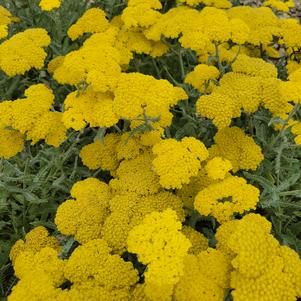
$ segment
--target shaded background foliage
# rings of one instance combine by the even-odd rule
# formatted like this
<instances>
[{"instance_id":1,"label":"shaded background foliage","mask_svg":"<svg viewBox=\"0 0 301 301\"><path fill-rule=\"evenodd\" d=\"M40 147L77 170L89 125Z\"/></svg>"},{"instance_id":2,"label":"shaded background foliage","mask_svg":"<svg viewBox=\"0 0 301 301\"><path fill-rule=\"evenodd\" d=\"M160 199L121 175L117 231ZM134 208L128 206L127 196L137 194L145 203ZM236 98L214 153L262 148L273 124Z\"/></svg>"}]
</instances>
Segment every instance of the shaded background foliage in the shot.
<instances>
[{"instance_id":1,"label":"shaded background foliage","mask_svg":"<svg viewBox=\"0 0 301 301\"><path fill-rule=\"evenodd\" d=\"M21 154L10 160L0 159L0 299L4 301L15 281L8 256L11 246L35 226L43 225L56 232L53 221L57 206L68 197L70 188L77 181L93 175L106 181L108 174L98 171L93 173L83 166L79 158L79 152L82 146L105 133L92 129L85 129L79 133L69 132L67 141L58 149L39 143L33 146L27 143L25 149ZM274 235L284 244L291 246L301 254L301 147L295 145L289 129L283 129L277 133L273 128L273 124L284 121L271 119L270 113L263 108L253 114L244 114L233 121L233 125L237 125L253 136L264 152L266 158L256 172L241 172L242 176L261 189L261 200L257 211L268 218L273 224ZM190 96L190 101L179 103L173 110L174 117L172 125L166 131L166 136L180 139L186 136L192 136L202 140L208 146L212 145L216 130L210 121L196 115L194 104L199 95L192 87L183 83L184 76L193 69L197 62L195 54L190 50L181 49L177 41L165 41L170 44L171 50L163 57L155 59L145 55L135 55L128 71L137 71L152 75L157 78L163 78L185 89ZM125 0L104 0L84 1L64 0L61 8L53 12L42 12L37 5L39 0L0 0L0 4L6 7L23 21L10 27L10 36L25 29L35 27L44 27L50 34L52 41L47 50L48 55L46 63L53 58L79 48L85 37L73 43L66 34L67 30L83 13L88 8L94 6L105 9L109 19L120 13L125 6ZM33 84L44 83L52 88L56 96L55 108L63 110L63 102L67 94L75 89L72 87L59 85L53 80L45 67L40 70L31 70L24 75L10 78L0 71L0 101L22 97L24 90ZM187 222L193 225L208 236L212 237L217 226L214 219L203 217L194 212ZM279 70L279 77L285 78L285 58L274 62ZM162 0L164 12L175 4L175 0ZM236 6L247 2L242 0L232 0ZM300 107L294 116L301 120ZM298 9L292 13L298 16ZM256 0L252 4L256 5Z\"/></svg>"}]
</instances>

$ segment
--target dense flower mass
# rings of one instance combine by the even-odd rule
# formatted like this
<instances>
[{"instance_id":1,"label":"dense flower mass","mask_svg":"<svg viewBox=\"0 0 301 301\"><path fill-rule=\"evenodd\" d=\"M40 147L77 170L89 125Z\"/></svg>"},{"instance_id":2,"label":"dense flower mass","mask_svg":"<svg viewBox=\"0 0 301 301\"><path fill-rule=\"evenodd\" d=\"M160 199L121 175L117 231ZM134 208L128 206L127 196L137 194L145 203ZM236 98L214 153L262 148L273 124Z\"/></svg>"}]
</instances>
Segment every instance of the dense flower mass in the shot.
<instances>
[{"instance_id":1,"label":"dense flower mass","mask_svg":"<svg viewBox=\"0 0 301 301\"><path fill-rule=\"evenodd\" d=\"M229 176L221 182L210 185L198 193L195 199L195 207L202 215L212 215L221 223L222 223L230 219L234 213L242 213L248 210L255 209L259 198L259 190L255 187L246 183L245 179L234 176Z\"/></svg>"},{"instance_id":2,"label":"dense flower mass","mask_svg":"<svg viewBox=\"0 0 301 301\"><path fill-rule=\"evenodd\" d=\"M188 250L191 246L190 241L180 232L181 224L177 219L176 212L169 209L161 213L153 212L144 219L141 224L133 228L130 233L127 242L129 251L138 254L138 259L148 267L145 276L145 294L152 300L170 300L174 285L179 281L179 277L183 274L183 261Z\"/></svg>"},{"instance_id":3,"label":"dense flower mass","mask_svg":"<svg viewBox=\"0 0 301 301\"><path fill-rule=\"evenodd\" d=\"M45 29L39 28L35 28L31 29L28 29L23 32L18 33L13 36L9 39L0 44L0 69L5 72L9 76L13 76L23 74L33 68L41 69L44 65L44 61L47 55L44 48L50 44L50 38Z\"/></svg>"},{"instance_id":4,"label":"dense flower mass","mask_svg":"<svg viewBox=\"0 0 301 301\"><path fill-rule=\"evenodd\" d=\"M278 241L270 234L271 226L269 222L259 215L253 214L249 214L239 221L231 221L221 226L218 231L217 238L222 243L218 244L218 249L228 251L234 271L231 276L231 286L234 290L233 292L234 300L293 300L300 295L301 282L300 273L301 267L300 260L295 252L286 246L280 246Z\"/></svg>"},{"instance_id":5,"label":"dense flower mass","mask_svg":"<svg viewBox=\"0 0 301 301\"><path fill-rule=\"evenodd\" d=\"M66 128L62 121L62 113L51 111L51 108L54 101L54 96L52 91L45 85L41 84L30 86L25 92L25 98L17 99L13 101L9 100L0 103L0 110L1 114L0 121L4 126L8 128L3 130L5 136L5 132L9 131L13 134L9 140L14 140L15 144L13 148L15 148L15 152L22 150L21 143L21 139L29 140L34 144L41 140L45 140L47 144L57 147L66 139Z\"/></svg>"},{"instance_id":6,"label":"dense flower mass","mask_svg":"<svg viewBox=\"0 0 301 301\"><path fill-rule=\"evenodd\" d=\"M174 301L294 301L301 297L301 259L295 250L300 250L299 222L301 119L301 23L289 14L298 9L292 0L265 0L256 8L230 0L178 0L174 1L144 0L96 1L40 0L18 14L11 3L0 5L0 204L1 211L0 234L0 263L5 255L9 258L0 270L0 279L10 277L7 301ZM13 232L3 247L1 237ZM34 198L41 189L42 197Z\"/></svg>"},{"instance_id":7,"label":"dense flower mass","mask_svg":"<svg viewBox=\"0 0 301 301\"><path fill-rule=\"evenodd\" d=\"M153 161L153 165L156 172L160 177L160 184L166 188L181 188L183 184L188 184L191 177L196 176L201 166L201 162L207 159L209 153L203 143L191 137L188 138L184 138L181 142L171 139L167 139L160 142L153 147L153 152L156 156ZM170 165L175 168L170 169Z\"/></svg>"},{"instance_id":8,"label":"dense flower mass","mask_svg":"<svg viewBox=\"0 0 301 301\"><path fill-rule=\"evenodd\" d=\"M233 171L236 172L241 169L248 169L255 170L263 159L263 155L260 148L254 141L250 136L245 135L241 129L237 127L227 127L217 133L214 138L215 143L209 150L210 156L214 157L217 156L221 156L226 159L230 161L233 167Z\"/></svg>"}]
</instances>

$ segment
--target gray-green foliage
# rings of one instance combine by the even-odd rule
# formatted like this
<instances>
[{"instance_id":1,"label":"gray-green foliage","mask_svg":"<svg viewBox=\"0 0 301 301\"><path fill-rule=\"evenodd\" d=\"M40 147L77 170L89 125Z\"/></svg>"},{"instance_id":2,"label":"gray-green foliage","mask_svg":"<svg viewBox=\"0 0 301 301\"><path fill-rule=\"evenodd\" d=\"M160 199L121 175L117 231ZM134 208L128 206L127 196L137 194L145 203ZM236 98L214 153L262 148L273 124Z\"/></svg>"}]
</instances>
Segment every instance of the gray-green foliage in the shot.
<instances>
[{"instance_id":1,"label":"gray-green foliage","mask_svg":"<svg viewBox=\"0 0 301 301\"><path fill-rule=\"evenodd\" d=\"M74 182L93 175L91 172L80 163L79 152L86 139L81 137L80 134L71 133L68 140L59 148L55 148L39 144L35 146L26 145L26 149L21 154L10 160L0 159L0 295L6 295L10 288L10 284L13 278L8 258L10 249L16 240L20 239L35 226L42 225L54 231L55 227L53 223L53 219L58 205L66 199L69 195L69 191Z\"/></svg>"}]
</instances>

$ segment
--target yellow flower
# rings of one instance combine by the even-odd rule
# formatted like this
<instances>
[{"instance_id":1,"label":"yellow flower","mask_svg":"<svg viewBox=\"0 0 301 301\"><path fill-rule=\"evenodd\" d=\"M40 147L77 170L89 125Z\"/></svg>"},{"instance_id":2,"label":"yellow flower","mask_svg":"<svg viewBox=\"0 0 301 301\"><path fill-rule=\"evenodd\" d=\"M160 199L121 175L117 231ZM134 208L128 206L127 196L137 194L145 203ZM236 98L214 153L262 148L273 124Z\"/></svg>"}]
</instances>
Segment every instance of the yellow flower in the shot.
<instances>
[{"instance_id":1,"label":"yellow flower","mask_svg":"<svg viewBox=\"0 0 301 301\"><path fill-rule=\"evenodd\" d=\"M119 141L120 137L118 134L107 134L102 142L98 140L94 142L83 147L80 152L80 157L85 165L92 170L102 168L100 169L111 171L109 172L114 173L118 166L119 161L118 161L116 153L116 145Z\"/></svg>"},{"instance_id":2,"label":"yellow flower","mask_svg":"<svg viewBox=\"0 0 301 301\"><path fill-rule=\"evenodd\" d=\"M182 229L182 233L188 238L192 245L189 250L189 253L192 254L196 255L203 251L207 250L208 246L208 240L203 234L188 226L184 226Z\"/></svg>"},{"instance_id":3,"label":"yellow flower","mask_svg":"<svg viewBox=\"0 0 301 301\"><path fill-rule=\"evenodd\" d=\"M206 164L205 168L208 176L214 180L223 179L224 179L228 172L232 169L232 165L230 161L226 159L224 159L220 157L216 157L212 159Z\"/></svg>"},{"instance_id":4,"label":"yellow flower","mask_svg":"<svg viewBox=\"0 0 301 301\"><path fill-rule=\"evenodd\" d=\"M14 263L18 257L22 252L29 252L34 254L42 250L43 248L48 247L57 250L58 252L60 248L59 245L58 240L54 237L50 236L49 233L45 227L40 226L35 228L28 233L26 235L24 240L19 240L15 243L10 252L10 258L14 265Z\"/></svg>"},{"instance_id":5,"label":"yellow flower","mask_svg":"<svg viewBox=\"0 0 301 301\"><path fill-rule=\"evenodd\" d=\"M16 18L12 16L9 10L8 10L4 7L0 5L0 40L7 37L8 33L8 25L12 24L14 22L18 22L20 21L19 18Z\"/></svg>"},{"instance_id":6,"label":"yellow flower","mask_svg":"<svg viewBox=\"0 0 301 301\"><path fill-rule=\"evenodd\" d=\"M83 46L78 50L73 51L69 53L64 57L64 61L62 63L54 72L53 76L59 83L64 84L77 85L85 82L90 85L95 92L101 92L103 93L114 90L121 74L120 59L119 51L113 47L114 37L109 36L108 39L104 33L96 33L86 40Z\"/></svg>"},{"instance_id":7,"label":"yellow flower","mask_svg":"<svg viewBox=\"0 0 301 301\"><path fill-rule=\"evenodd\" d=\"M264 78L277 78L278 73L276 68L273 64L265 62L263 59L259 58L253 58L248 56L244 54L240 54L235 61L232 66L232 69L234 72L241 73L252 76L260 76Z\"/></svg>"},{"instance_id":8,"label":"yellow flower","mask_svg":"<svg viewBox=\"0 0 301 301\"><path fill-rule=\"evenodd\" d=\"M34 144L41 140L43 140L50 145L57 147L66 139L66 129L62 121L62 113L50 111L54 98L53 92L43 84L39 84L29 87L25 92L25 98L17 99L13 101L3 101L0 105L0 111L1 113L0 120L6 127L10 127L17 131ZM16 133L12 138L18 139Z\"/></svg>"},{"instance_id":9,"label":"yellow flower","mask_svg":"<svg viewBox=\"0 0 301 301\"><path fill-rule=\"evenodd\" d=\"M212 120L215 126L219 129L225 128L231 124L232 119L240 116L241 112L240 108L235 99L231 98L226 95L221 94L216 91L209 95L201 96L198 100L196 104L196 110L200 115Z\"/></svg>"},{"instance_id":10,"label":"yellow flower","mask_svg":"<svg viewBox=\"0 0 301 301\"><path fill-rule=\"evenodd\" d=\"M61 0L41 0L39 4L40 8L45 11L50 11L54 9L59 8L61 4Z\"/></svg>"},{"instance_id":11,"label":"yellow flower","mask_svg":"<svg viewBox=\"0 0 301 301\"><path fill-rule=\"evenodd\" d=\"M114 102L112 97L110 94L100 93L95 92L89 87L78 96L78 92L71 92L66 98L64 103L65 109L63 116L63 122L67 128L72 128L77 131L81 130L83 128L88 124L92 127L110 127L116 124L119 120L119 116L114 112L113 107Z\"/></svg>"},{"instance_id":12,"label":"yellow flower","mask_svg":"<svg viewBox=\"0 0 301 301\"><path fill-rule=\"evenodd\" d=\"M112 249L116 252L122 254L126 249L126 240L131 230L142 222L145 216L155 211L161 212L169 208L173 209L177 214L178 219L183 222L184 216L182 200L174 194L164 191L157 192L159 193L143 196L132 193L116 194L110 201L110 213L106 219L102 231L102 235Z\"/></svg>"},{"instance_id":13,"label":"yellow flower","mask_svg":"<svg viewBox=\"0 0 301 301\"><path fill-rule=\"evenodd\" d=\"M153 155L147 152L135 158L128 160L123 160L116 171L116 177L110 181L110 186L116 193L123 194L129 192L133 192L140 195L144 195L153 194L159 191L160 187L159 181L159 177L153 170L152 165Z\"/></svg>"},{"instance_id":14,"label":"yellow flower","mask_svg":"<svg viewBox=\"0 0 301 301\"><path fill-rule=\"evenodd\" d=\"M77 39L81 36L86 33L98 33L105 32L109 27L109 23L103 10L99 8L91 8L87 10L86 10L84 14L69 28L67 33L68 35L73 41Z\"/></svg>"},{"instance_id":15,"label":"yellow flower","mask_svg":"<svg viewBox=\"0 0 301 301\"><path fill-rule=\"evenodd\" d=\"M156 21L160 18L161 14L150 6L147 1L142 2L144 3L141 2L136 5L130 5L123 10L121 17L125 25L125 28L147 28L156 23Z\"/></svg>"},{"instance_id":16,"label":"yellow flower","mask_svg":"<svg viewBox=\"0 0 301 301\"><path fill-rule=\"evenodd\" d=\"M48 63L47 69L50 74L53 74L56 69L63 63L64 57L65 56L58 56L54 58Z\"/></svg>"},{"instance_id":17,"label":"yellow flower","mask_svg":"<svg viewBox=\"0 0 301 301\"><path fill-rule=\"evenodd\" d=\"M294 122L290 122L288 123L292 125L291 130L292 134L296 135L295 136L294 141L295 139L295 143L299 145L301 144L301 122L296 122L292 121Z\"/></svg>"},{"instance_id":18,"label":"yellow flower","mask_svg":"<svg viewBox=\"0 0 301 301\"><path fill-rule=\"evenodd\" d=\"M201 162L207 159L208 155L208 151L202 142L192 137L185 137L181 142L177 141L174 139L166 139L154 145L153 152L156 156L153 162L153 164L155 171L160 177L160 183L163 187L168 189L173 188L181 188L183 184L189 184L191 177L196 176L201 167Z\"/></svg>"},{"instance_id":19,"label":"yellow flower","mask_svg":"<svg viewBox=\"0 0 301 301\"><path fill-rule=\"evenodd\" d=\"M229 8L233 6L229 0L178 0L179 2L183 2L187 4L188 5L192 6L196 6L199 4L203 4L206 6L212 6L218 8Z\"/></svg>"},{"instance_id":20,"label":"yellow flower","mask_svg":"<svg viewBox=\"0 0 301 301\"><path fill-rule=\"evenodd\" d=\"M128 247L128 251L134 253L138 254L139 261L149 266L144 274L145 276L145 292L148 297L153 300L169 300L172 294L173 286L179 281L180 277L183 273L184 263L184 259L191 245L190 241L180 232L182 225L177 219L176 212L169 208L161 213L157 212L153 212L145 217L142 223L132 229L129 234L127 241Z\"/></svg>"},{"instance_id":21,"label":"yellow flower","mask_svg":"<svg viewBox=\"0 0 301 301\"><path fill-rule=\"evenodd\" d=\"M55 218L55 222L60 232L68 236L72 235L75 239L81 243L85 243L94 239L101 237L101 231L105 218L108 213L109 200L111 196L108 185L94 178L88 178L88 179L75 183L71 191L71 195L76 199L71 199L66 201L59 206Z\"/></svg>"},{"instance_id":22,"label":"yellow flower","mask_svg":"<svg viewBox=\"0 0 301 301\"><path fill-rule=\"evenodd\" d=\"M13 157L23 150L24 146L24 141L23 137L18 131L12 130L6 128L5 125L1 125L1 121L0 123L0 157L7 159Z\"/></svg>"},{"instance_id":23,"label":"yellow flower","mask_svg":"<svg viewBox=\"0 0 301 301\"><path fill-rule=\"evenodd\" d=\"M223 242L231 252L232 259L231 263L234 270L231 274L231 285L233 298L240 301L247 300L257 300L262 301L267 300L271 301L294 300L300 295L301 283L300 273L301 269L301 261L297 254L286 246L280 246L278 241L270 234L271 228L271 223L261 216L257 214L248 214L238 221L231 221L222 225L218 230L217 239ZM227 230L223 231L226 226Z\"/></svg>"},{"instance_id":24,"label":"yellow flower","mask_svg":"<svg viewBox=\"0 0 301 301\"><path fill-rule=\"evenodd\" d=\"M243 108L247 112L254 112L258 110L258 108L262 101L262 85L263 79L257 76L255 77L235 72L229 72L223 76L219 83L219 86L213 87L213 94L218 93L227 97L231 98L236 104L236 108Z\"/></svg>"},{"instance_id":25,"label":"yellow flower","mask_svg":"<svg viewBox=\"0 0 301 301\"><path fill-rule=\"evenodd\" d=\"M259 190L255 187L247 183L244 178L234 176L230 176L218 183L212 184L200 191L196 196L194 205L197 211L198 211L203 215L211 215L217 219L219 223L223 223L231 219L234 213L243 213L248 210L255 209L259 199Z\"/></svg>"},{"instance_id":26,"label":"yellow flower","mask_svg":"<svg viewBox=\"0 0 301 301\"><path fill-rule=\"evenodd\" d=\"M254 142L253 138L246 135L240 128L236 127L227 127L217 133L214 138L215 144L209 149L210 157L220 156L230 161L233 167L233 172L236 172L241 169L252 170L256 170L256 169L264 158L260 147Z\"/></svg>"},{"instance_id":27,"label":"yellow flower","mask_svg":"<svg viewBox=\"0 0 301 301\"><path fill-rule=\"evenodd\" d=\"M209 85L209 81L213 79L217 79L219 76L219 71L216 67L212 66L209 66L205 64L198 64L194 69L194 70L186 75L185 82L190 84L195 88L202 92L202 91L206 91L206 84Z\"/></svg>"},{"instance_id":28,"label":"yellow flower","mask_svg":"<svg viewBox=\"0 0 301 301\"><path fill-rule=\"evenodd\" d=\"M200 252L198 255L189 255L184 258L184 273L175 289L175 299L181 301L191 300L192 301L196 301L200 300L200 297L207 301L217 301L224 300L229 284L230 263L229 262L222 252L209 248L208 250Z\"/></svg>"},{"instance_id":29,"label":"yellow flower","mask_svg":"<svg viewBox=\"0 0 301 301\"><path fill-rule=\"evenodd\" d=\"M249 27L247 26L245 22L240 19L236 18L230 20L231 34L231 39L234 43L239 44L244 44L248 39L250 31Z\"/></svg>"},{"instance_id":30,"label":"yellow flower","mask_svg":"<svg viewBox=\"0 0 301 301\"><path fill-rule=\"evenodd\" d=\"M92 281L92 286L102 286L105 290L114 292L114 290L125 289L129 292L130 288L138 281L137 272L133 267L132 262L126 262L118 255L111 255L111 250L103 239L95 239L75 249L66 263L64 271L64 276L76 286L87 285Z\"/></svg>"},{"instance_id":31,"label":"yellow flower","mask_svg":"<svg viewBox=\"0 0 301 301\"><path fill-rule=\"evenodd\" d=\"M266 0L263 4L264 6L268 6L275 9L279 11L285 12L289 12L290 8L293 7L294 7L294 5L293 1L289 1L275 0ZM292 7L290 4L291 2L293 5Z\"/></svg>"},{"instance_id":32,"label":"yellow flower","mask_svg":"<svg viewBox=\"0 0 301 301\"><path fill-rule=\"evenodd\" d=\"M248 43L259 46L261 43L266 45L272 42L274 36L279 36L279 20L270 8L264 7L260 7L256 8L248 6L236 6L229 9L227 13L230 19L239 19L245 22L250 30L247 40Z\"/></svg>"},{"instance_id":33,"label":"yellow flower","mask_svg":"<svg viewBox=\"0 0 301 301\"><path fill-rule=\"evenodd\" d=\"M187 96L183 89L173 86L166 80L158 80L151 76L138 73L123 73L120 77L117 87L114 92L115 96L114 103L114 111L119 114L122 118L127 119L143 118L144 113L150 118L158 118L158 124L161 126L167 126L171 124L172 119L172 115L169 111L172 106L176 105L178 101L187 99Z\"/></svg>"},{"instance_id":34,"label":"yellow flower","mask_svg":"<svg viewBox=\"0 0 301 301\"><path fill-rule=\"evenodd\" d=\"M32 28L16 34L6 41L0 44L0 68L9 76L21 75L33 68L39 69L44 66L44 61L47 55L43 48L50 44L50 38L45 30L41 28Z\"/></svg>"}]
</instances>

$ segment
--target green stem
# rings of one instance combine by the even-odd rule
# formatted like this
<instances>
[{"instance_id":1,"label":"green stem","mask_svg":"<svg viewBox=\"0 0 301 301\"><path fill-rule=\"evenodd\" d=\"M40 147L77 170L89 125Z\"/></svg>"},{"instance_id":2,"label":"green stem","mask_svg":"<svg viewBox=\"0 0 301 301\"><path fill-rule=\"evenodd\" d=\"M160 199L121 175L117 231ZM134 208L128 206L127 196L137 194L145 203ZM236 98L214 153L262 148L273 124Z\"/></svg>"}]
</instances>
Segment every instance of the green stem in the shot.
<instances>
[{"instance_id":1,"label":"green stem","mask_svg":"<svg viewBox=\"0 0 301 301\"><path fill-rule=\"evenodd\" d=\"M184 67L183 59L181 49L178 54L179 58L180 66L181 74L181 78L183 81L186 75Z\"/></svg>"},{"instance_id":2,"label":"green stem","mask_svg":"<svg viewBox=\"0 0 301 301\"><path fill-rule=\"evenodd\" d=\"M222 65L222 63L220 57L219 48L219 44L216 42L214 42L215 48L215 54L217 61L219 70L222 76L224 73L224 69Z\"/></svg>"},{"instance_id":3,"label":"green stem","mask_svg":"<svg viewBox=\"0 0 301 301\"><path fill-rule=\"evenodd\" d=\"M282 127L277 136L275 136L271 143L268 146L264 153L265 157L267 153L273 148L276 143L283 135L287 126L289 120L294 116L297 111L299 107L299 104L295 104L294 108L292 110L282 126Z\"/></svg>"},{"instance_id":4,"label":"green stem","mask_svg":"<svg viewBox=\"0 0 301 301\"><path fill-rule=\"evenodd\" d=\"M237 52L235 56L231 62L229 63L228 68L232 68L231 67L233 64L237 59L240 53L241 49L241 45L240 44Z\"/></svg>"}]
</instances>

